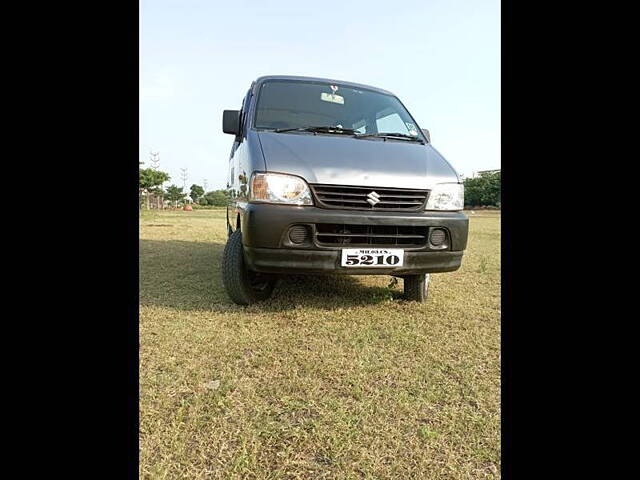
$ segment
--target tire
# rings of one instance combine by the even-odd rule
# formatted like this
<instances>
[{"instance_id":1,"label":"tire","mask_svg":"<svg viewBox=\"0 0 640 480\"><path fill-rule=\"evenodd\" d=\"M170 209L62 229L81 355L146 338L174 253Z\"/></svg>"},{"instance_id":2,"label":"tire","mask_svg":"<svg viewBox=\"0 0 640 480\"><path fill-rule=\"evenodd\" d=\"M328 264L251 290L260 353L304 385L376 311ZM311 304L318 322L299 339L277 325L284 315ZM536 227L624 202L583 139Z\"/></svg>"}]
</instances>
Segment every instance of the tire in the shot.
<instances>
[{"instance_id":1,"label":"tire","mask_svg":"<svg viewBox=\"0 0 640 480\"><path fill-rule=\"evenodd\" d=\"M262 274L248 270L245 265L241 231L238 229L231 234L227 242L223 253L222 270L222 277L224 286L228 295L234 303L241 305L249 305L267 299L271 296L275 283L275 277L271 275Z\"/></svg>"},{"instance_id":2,"label":"tire","mask_svg":"<svg viewBox=\"0 0 640 480\"><path fill-rule=\"evenodd\" d=\"M404 277L404 293L406 300L410 301L425 302L428 297L428 293L430 274L422 274L420 275L412 275Z\"/></svg>"},{"instance_id":3,"label":"tire","mask_svg":"<svg viewBox=\"0 0 640 480\"><path fill-rule=\"evenodd\" d=\"M229 223L228 209L227 208L226 222L227 234L227 238L229 238L233 232Z\"/></svg>"}]
</instances>

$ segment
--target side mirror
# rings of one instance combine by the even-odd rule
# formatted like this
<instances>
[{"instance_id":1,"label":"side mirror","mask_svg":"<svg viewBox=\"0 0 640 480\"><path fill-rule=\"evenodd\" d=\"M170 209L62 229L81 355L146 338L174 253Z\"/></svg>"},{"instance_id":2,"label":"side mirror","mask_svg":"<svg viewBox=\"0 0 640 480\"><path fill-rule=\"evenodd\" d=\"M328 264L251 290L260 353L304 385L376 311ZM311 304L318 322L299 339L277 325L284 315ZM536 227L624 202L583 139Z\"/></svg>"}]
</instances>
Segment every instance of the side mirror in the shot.
<instances>
[{"instance_id":1,"label":"side mirror","mask_svg":"<svg viewBox=\"0 0 640 480\"><path fill-rule=\"evenodd\" d=\"M223 115L223 132L227 134L232 134L236 135L236 136L240 134L240 111L236 110L224 110Z\"/></svg>"},{"instance_id":2,"label":"side mirror","mask_svg":"<svg viewBox=\"0 0 640 480\"><path fill-rule=\"evenodd\" d=\"M424 128L421 129L421 130L423 134L424 134L426 138L428 143L431 143L430 133L428 129Z\"/></svg>"}]
</instances>

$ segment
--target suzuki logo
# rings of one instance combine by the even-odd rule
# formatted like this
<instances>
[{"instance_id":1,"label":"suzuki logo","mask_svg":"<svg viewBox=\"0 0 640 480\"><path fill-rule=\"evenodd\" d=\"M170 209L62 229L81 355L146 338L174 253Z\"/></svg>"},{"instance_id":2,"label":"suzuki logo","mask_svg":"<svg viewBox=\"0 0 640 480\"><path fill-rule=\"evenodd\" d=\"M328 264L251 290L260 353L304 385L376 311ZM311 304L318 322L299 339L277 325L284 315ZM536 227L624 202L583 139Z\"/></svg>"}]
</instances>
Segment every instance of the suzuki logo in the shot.
<instances>
[{"instance_id":1,"label":"suzuki logo","mask_svg":"<svg viewBox=\"0 0 640 480\"><path fill-rule=\"evenodd\" d=\"M379 195L374 191L373 191L367 195L367 202L373 207L378 203L380 202L379 197Z\"/></svg>"}]
</instances>

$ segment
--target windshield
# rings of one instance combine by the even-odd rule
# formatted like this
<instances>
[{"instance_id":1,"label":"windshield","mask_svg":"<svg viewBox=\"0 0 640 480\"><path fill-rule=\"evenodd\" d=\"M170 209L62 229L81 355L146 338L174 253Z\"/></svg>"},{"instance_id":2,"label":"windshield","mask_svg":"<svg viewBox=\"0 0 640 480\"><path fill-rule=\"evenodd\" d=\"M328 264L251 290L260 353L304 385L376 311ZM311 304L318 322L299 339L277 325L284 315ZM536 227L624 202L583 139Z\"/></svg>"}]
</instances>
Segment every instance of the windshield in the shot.
<instances>
[{"instance_id":1,"label":"windshield","mask_svg":"<svg viewBox=\"0 0 640 480\"><path fill-rule=\"evenodd\" d=\"M417 127L409 114L396 97L369 90L328 83L279 80L263 82L258 96L254 127L261 129L291 129L328 126L354 130L359 134L398 133L420 138Z\"/></svg>"}]
</instances>

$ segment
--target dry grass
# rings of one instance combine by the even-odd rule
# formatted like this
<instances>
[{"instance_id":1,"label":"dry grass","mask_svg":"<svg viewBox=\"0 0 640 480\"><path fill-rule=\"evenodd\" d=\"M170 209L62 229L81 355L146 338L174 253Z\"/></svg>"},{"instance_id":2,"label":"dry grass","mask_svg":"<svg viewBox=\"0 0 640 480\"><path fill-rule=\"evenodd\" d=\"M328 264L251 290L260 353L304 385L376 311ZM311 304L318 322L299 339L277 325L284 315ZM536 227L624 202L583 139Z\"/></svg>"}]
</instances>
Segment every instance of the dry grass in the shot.
<instances>
[{"instance_id":1,"label":"dry grass","mask_svg":"<svg viewBox=\"0 0 640 480\"><path fill-rule=\"evenodd\" d=\"M470 242L460 271L432 276L429 301L424 305L400 300L401 284L389 288L390 277L292 277L280 283L271 301L247 308L233 305L225 295L220 277L220 258L226 239L223 210L142 213L140 238L140 478L256 478L341 478L491 479L500 477L500 342L500 242L499 211L470 213Z\"/></svg>"}]
</instances>

